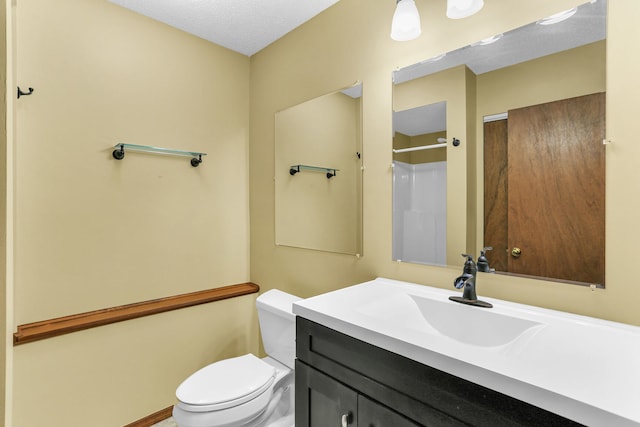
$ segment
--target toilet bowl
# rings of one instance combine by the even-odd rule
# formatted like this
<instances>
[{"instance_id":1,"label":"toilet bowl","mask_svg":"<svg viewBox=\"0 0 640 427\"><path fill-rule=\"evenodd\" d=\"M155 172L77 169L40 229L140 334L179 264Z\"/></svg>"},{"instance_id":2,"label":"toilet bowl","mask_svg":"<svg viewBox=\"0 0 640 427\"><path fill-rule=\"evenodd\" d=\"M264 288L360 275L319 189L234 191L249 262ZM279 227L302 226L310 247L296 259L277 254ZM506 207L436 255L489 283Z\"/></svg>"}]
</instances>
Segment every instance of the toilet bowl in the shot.
<instances>
[{"instance_id":1,"label":"toilet bowl","mask_svg":"<svg viewBox=\"0 0 640 427\"><path fill-rule=\"evenodd\" d=\"M173 410L173 417L179 427L294 427L294 377L293 373L295 354L295 317L292 312L292 303L301 299L278 290L271 290L258 297L256 303L264 346L268 357L261 359L251 354L247 354L213 363L199 370L186 379L176 390L177 403Z\"/></svg>"}]
</instances>

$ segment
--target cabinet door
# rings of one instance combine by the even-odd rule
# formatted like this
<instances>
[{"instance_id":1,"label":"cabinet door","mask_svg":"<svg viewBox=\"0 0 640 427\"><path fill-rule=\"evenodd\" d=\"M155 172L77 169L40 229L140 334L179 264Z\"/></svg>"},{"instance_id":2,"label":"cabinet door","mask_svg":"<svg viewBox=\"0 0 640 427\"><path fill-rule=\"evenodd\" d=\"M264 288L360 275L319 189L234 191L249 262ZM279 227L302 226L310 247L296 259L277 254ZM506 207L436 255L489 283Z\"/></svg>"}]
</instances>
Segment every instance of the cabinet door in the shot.
<instances>
[{"instance_id":1,"label":"cabinet door","mask_svg":"<svg viewBox=\"0 0 640 427\"><path fill-rule=\"evenodd\" d=\"M388 408L373 401L364 396L360 395L358 397L358 427L421 427L421 425L413 422Z\"/></svg>"},{"instance_id":2,"label":"cabinet door","mask_svg":"<svg viewBox=\"0 0 640 427\"><path fill-rule=\"evenodd\" d=\"M356 392L328 376L297 360L296 359L295 391L296 397L295 402L296 406L295 423L296 427L354 427L358 425L357 405L358 401Z\"/></svg>"}]
</instances>

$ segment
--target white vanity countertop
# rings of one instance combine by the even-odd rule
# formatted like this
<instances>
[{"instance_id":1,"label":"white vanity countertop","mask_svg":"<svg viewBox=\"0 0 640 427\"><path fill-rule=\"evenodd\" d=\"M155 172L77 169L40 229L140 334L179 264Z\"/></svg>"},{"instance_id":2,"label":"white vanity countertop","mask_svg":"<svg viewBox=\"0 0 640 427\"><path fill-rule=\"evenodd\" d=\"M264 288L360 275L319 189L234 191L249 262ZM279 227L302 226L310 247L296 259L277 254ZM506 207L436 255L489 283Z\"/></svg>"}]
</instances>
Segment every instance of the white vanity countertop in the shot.
<instances>
[{"instance_id":1,"label":"white vanity countertop","mask_svg":"<svg viewBox=\"0 0 640 427\"><path fill-rule=\"evenodd\" d=\"M459 292L381 278L294 303L293 312L307 319L366 342L590 426L640 426L640 327L633 326L479 296L482 300L494 304L490 309L464 305L447 300L449 296L461 296Z\"/></svg>"}]
</instances>

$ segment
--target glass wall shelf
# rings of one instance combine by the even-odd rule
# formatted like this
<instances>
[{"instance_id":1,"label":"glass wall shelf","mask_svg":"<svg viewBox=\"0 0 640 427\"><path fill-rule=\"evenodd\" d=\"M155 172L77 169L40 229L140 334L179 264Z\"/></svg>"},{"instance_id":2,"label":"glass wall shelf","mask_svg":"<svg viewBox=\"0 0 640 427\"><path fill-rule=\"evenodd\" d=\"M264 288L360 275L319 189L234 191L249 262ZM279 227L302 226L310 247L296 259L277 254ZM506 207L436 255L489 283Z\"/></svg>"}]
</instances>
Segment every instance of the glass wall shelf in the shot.
<instances>
[{"instance_id":1,"label":"glass wall shelf","mask_svg":"<svg viewBox=\"0 0 640 427\"><path fill-rule=\"evenodd\" d=\"M304 165L292 165L289 171L290 175L294 175L304 170L320 172L325 172L328 179L329 179L336 175L336 173L339 169L323 167L312 166Z\"/></svg>"},{"instance_id":2,"label":"glass wall shelf","mask_svg":"<svg viewBox=\"0 0 640 427\"><path fill-rule=\"evenodd\" d=\"M157 147L123 143L119 143L114 146L113 157L118 160L122 160L125 155L125 149L133 151L157 154L171 155L191 157L191 165L196 168L202 161L202 156L208 155L207 153L170 149Z\"/></svg>"}]
</instances>

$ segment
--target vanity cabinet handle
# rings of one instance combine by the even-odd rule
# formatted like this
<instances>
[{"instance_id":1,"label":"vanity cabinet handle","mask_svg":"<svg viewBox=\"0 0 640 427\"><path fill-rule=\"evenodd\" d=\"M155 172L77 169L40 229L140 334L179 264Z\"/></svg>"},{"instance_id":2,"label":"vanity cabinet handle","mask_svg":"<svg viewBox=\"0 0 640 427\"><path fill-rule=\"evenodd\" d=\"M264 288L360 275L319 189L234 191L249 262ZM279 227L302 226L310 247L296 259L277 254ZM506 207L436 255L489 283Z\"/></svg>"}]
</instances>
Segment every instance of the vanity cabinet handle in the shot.
<instances>
[{"instance_id":1,"label":"vanity cabinet handle","mask_svg":"<svg viewBox=\"0 0 640 427\"><path fill-rule=\"evenodd\" d=\"M346 413L348 414L343 414L341 418L341 427L348 427L352 420L352 413L350 412Z\"/></svg>"}]
</instances>

